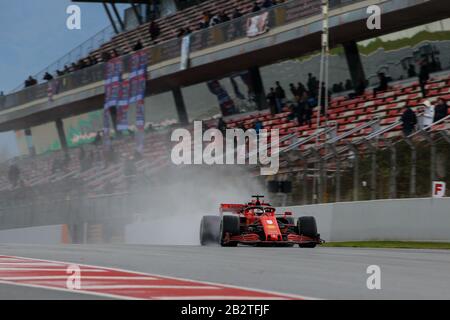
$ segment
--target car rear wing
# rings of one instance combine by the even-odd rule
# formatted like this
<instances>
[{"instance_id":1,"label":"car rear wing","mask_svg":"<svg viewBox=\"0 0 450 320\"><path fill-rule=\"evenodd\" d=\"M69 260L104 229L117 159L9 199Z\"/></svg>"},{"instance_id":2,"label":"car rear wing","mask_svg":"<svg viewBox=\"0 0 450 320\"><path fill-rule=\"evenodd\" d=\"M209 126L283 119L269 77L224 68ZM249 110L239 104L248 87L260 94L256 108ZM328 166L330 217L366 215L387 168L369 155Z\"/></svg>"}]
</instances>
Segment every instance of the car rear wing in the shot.
<instances>
[{"instance_id":1,"label":"car rear wing","mask_svg":"<svg viewBox=\"0 0 450 320\"><path fill-rule=\"evenodd\" d=\"M221 204L220 207L220 214L222 214L226 212L238 213L242 211L246 206L247 205L241 204Z\"/></svg>"}]
</instances>

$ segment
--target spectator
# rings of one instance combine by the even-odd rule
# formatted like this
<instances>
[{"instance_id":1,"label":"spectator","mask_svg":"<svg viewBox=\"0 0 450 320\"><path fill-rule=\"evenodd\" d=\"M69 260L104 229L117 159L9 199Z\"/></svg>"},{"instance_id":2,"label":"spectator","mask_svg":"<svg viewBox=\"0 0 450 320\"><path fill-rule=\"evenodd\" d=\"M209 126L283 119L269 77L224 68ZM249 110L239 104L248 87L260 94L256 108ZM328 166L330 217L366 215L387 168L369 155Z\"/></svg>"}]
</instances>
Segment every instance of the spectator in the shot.
<instances>
[{"instance_id":1,"label":"spectator","mask_svg":"<svg viewBox=\"0 0 450 320\"><path fill-rule=\"evenodd\" d=\"M138 40L138 41L133 48L133 51L138 51L144 48L143 47L143 46L140 40Z\"/></svg>"},{"instance_id":2,"label":"spectator","mask_svg":"<svg viewBox=\"0 0 450 320\"><path fill-rule=\"evenodd\" d=\"M43 80L48 81L52 80L53 78L53 77L50 73L46 72L44 75Z\"/></svg>"},{"instance_id":3,"label":"spectator","mask_svg":"<svg viewBox=\"0 0 450 320\"><path fill-rule=\"evenodd\" d=\"M318 87L318 82L316 78L310 73L308 73L307 87L308 87L309 94L312 96L317 97Z\"/></svg>"},{"instance_id":4,"label":"spectator","mask_svg":"<svg viewBox=\"0 0 450 320\"><path fill-rule=\"evenodd\" d=\"M421 63L421 65L419 75L419 82L421 89L423 99L424 98L426 98L426 85L430 77L430 73L428 63L424 58Z\"/></svg>"},{"instance_id":5,"label":"spectator","mask_svg":"<svg viewBox=\"0 0 450 320\"><path fill-rule=\"evenodd\" d=\"M434 110L434 106L432 105L430 101L426 100L423 103L424 107L423 110L422 123L421 125L422 129L427 127L433 124L434 114L435 114Z\"/></svg>"},{"instance_id":6,"label":"spectator","mask_svg":"<svg viewBox=\"0 0 450 320\"><path fill-rule=\"evenodd\" d=\"M336 82L335 85L334 83L332 87L332 91L333 93L337 93L341 92L339 90L339 86Z\"/></svg>"},{"instance_id":7,"label":"spectator","mask_svg":"<svg viewBox=\"0 0 450 320\"><path fill-rule=\"evenodd\" d=\"M103 51L101 55L101 60L104 62L108 62L111 58L110 54L108 53L110 52L104 51Z\"/></svg>"},{"instance_id":8,"label":"spectator","mask_svg":"<svg viewBox=\"0 0 450 320\"><path fill-rule=\"evenodd\" d=\"M120 56L116 49L113 49L111 52L111 58L115 58Z\"/></svg>"},{"instance_id":9,"label":"spectator","mask_svg":"<svg viewBox=\"0 0 450 320\"><path fill-rule=\"evenodd\" d=\"M297 95L300 97L302 97L304 93L306 90L305 85L304 87L303 83L299 82L297 86Z\"/></svg>"},{"instance_id":10,"label":"spectator","mask_svg":"<svg viewBox=\"0 0 450 320\"><path fill-rule=\"evenodd\" d=\"M361 79L359 83L357 85L355 89L355 95L358 96L364 95L366 87L367 87L367 81L362 79Z\"/></svg>"},{"instance_id":11,"label":"spectator","mask_svg":"<svg viewBox=\"0 0 450 320\"><path fill-rule=\"evenodd\" d=\"M215 14L215 16L214 14L210 20L209 25L211 27L216 25L220 23L221 21L220 16L219 18L219 14Z\"/></svg>"},{"instance_id":12,"label":"spectator","mask_svg":"<svg viewBox=\"0 0 450 320\"><path fill-rule=\"evenodd\" d=\"M263 123L259 120L255 122L254 130L255 129L257 135L259 135L260 130L264 129L263 128Z\"/></svg>"},{"instance_id":13,"label":"spectator","mask_svg":"<svg viewBox=\"0 0 450 320\"><path fill-rule=\"evenodd\" d=\"M417 118L415 113L408 104L407 106L406 104L405 110L402 115L401 118L403 130L405 137L409 136L414 130L417 123Z\"/></svg>"},{"instance_id":14,"label":"spectator","mask_svg":"<svg viewBox=\"0 0 450 320\"><path fill-rule=\"evenodd\" d=\"M201 20L200 26L202 29L207 28L210 26L211 14L210 15L209 11L207 11L203 13L202 22Z\"/></svg>"},{"instance_id":15,"label":"spectator","mask_svg":"<svg viewBox=\"0 0 450 320\"><path fill-rule=\"evenodd\" d=\"M253 6L252 8L252 12L257 12L261 10L260 6L258 5L257 1L255 1Z\"/></svg>"},{"instance_id":16,"label":"spectator","mask_svg":"<svg viewBox=\"0 0 450 320\"><path fill-rule=\"evenodd\" d=\"M275 4L271 1L273 0L264 0L262 6L262 7L267 9L268 8L269 8Z\"/></svg>"},{"instance_id":17,"label":"spectator","mask_svg":"<svg viewBox=\"0 0 450 320\"><path fill-rule=\"evenodd\" d=\"M296 97L297 103L294 109L294 113L297 119L297 122L299 126L303 126L305 119L306 107L307 101L307 97L306 92L302 92L304 93L301 95L297 95Z\"/></svg>"},{"instance_id":18,"label":"spectator","mask_svg":"<svg viewBox=\"0 0 450 320\"><path fill-rule=\"evenodd\" d=\"M345 83L345 90L349 91L353 89L353 85L352 80L348 79L347 79Z\"/></svg>"},{"instance_id":19,"label":"spectator","mask_svg":"<svg viewBox=\"0 0 450 320\"><path fill-rule=\"evenodd\" d=\"M439 121L444 118L448 116L448 107L447 103L443 98L439 98L438 100L438 104L435 106L434 121L435 122Z\"/></svg>"},{"instance_id":20,"label":"spectator","mask_svg":"<svg viewBox=\"0 0 450 320\"><path fill-rule=\"evenodd\" d=\"M295 87L293 83L292 83L289 85L291 93L294 98L297 96L298 96L298 91L296 87Z\"/></svg>"},{"instance_id":21,"label":"spectator","mask_svg":"<svg viewBox=\"0 0 450 320\"><path fill-rule=\"evenodd\" d=\"M374 97L378 92L386 91L388 88L388 79L385 74L386 73L380 72L382 73L378 73L379 83L378 87L374 88L373 93Z\"/></svg>"},{"instance_id":22,"label":"spectator","mask_svg":"<svg viewBox=\"0 0 450 320\"><path fill-rule=\"evenodd\" d=\"M103 133L102 131L98 131L94 139L94 140L93 144L98 146L99 145L102 143L102 139Z\"/></svg>"},{"instance_id":23,"label":"spectator","mask_svg":"<svg viewBox=\"0 0 450 320\"><path fill-rule=\"evenodd\" d=\"M220 23L224 23L225 22L230 21L230 20L229 16L225 13L226 12L222 10L219 14L219 17Z\"/></svg>"},{"instance_id":24,"label":"spectator","mask_svg":"<svg viewBox=\"0 0 450 320\"><path fill-rule=\"evenodd\" d=\"M277 113L281 113L282 111L286 96L285 91L281 86L279 81L277 81L276 84L275 93Z\"/></svg>"},{"instance_id":25,"label":"spectator","mask_svg":"<svg viewBox=\"0 0 450 320\"><path fill-rule=\"evenodd\" d=\"M272 114L276 114L277 109L276 102L276 96L275 89L272 87L266 97L269 104L270 109Z\"/></svg>"},{"instance_id":26,"label":"spectator","mask_svg":"<svg viewBox=\"0 0 450 320\"><path fill-rule=\"evenodd\" d=\"M25 82L25 87L29 87L37 84L37 80L35 79L31 76L29 76L27 80Z\"/></svg>"},{"instance_id":27,"label":"spectator","mask_svg":"<svg viewBox=\"0 0 450 320\"><path fill-rule=\"evenodd\" d=\"M304 119L305 123L309 126L311 126L312 122L312 112L314 107L316 107L316 103L317 105L315 98L309 92L305 91L303 98L305 111L304 112Z\"/></svg>"},{"instance_id":28,"label":"spectator","mask_svg":"<svg viewBox=\"0 0 450 320\"><path fill-rule=\"evenodd\" d=\"M235 19L242 17L243 14L242 14L238 8L235 8L232 14L232 18Z\"/></svg>"},{"instance_id":29,"label":"spectator","mask_svg":"<svg viewBox=\"0 0 450 320\"><path fill-rule=\"evenodd\" d=\"M416 77L417 75L417 73L414 65L413 64L409 64L408 71L408 76L409 78Z\"/></svg>"},{"instance_id":30,"label":"spectator","mask_svg":"<svg viewBox=\"0 0 450 320\"><path fill-rule=\"evenodd\" d=\"M184 28L180 28L178 31L177 36L177 38L181 38L185 36L186 34L186 30Z\"/></svg>"},{"instance_id":31,"label":"spectator","mask_svg":"<svg viewBox=\"0 0 450 320\"><path fill-rule=\"evenodd\" d=\"M154 19L150 24L149 28L149 32L151 40L152 40L154 43L159 36L160 34L160 28L158 24Z\"/></svg>"},{"instance_id":32,"label":"spectator","mask_svg":"<svg viewBox=\"0 0 450 320\"><path fill-rule=\"evenodd\" d=\"M87 66L92 66L98 63L97 62L97 61L95 57L91 56L90 56L87 58L88 60Z\"/></svg>"}]
</instances>

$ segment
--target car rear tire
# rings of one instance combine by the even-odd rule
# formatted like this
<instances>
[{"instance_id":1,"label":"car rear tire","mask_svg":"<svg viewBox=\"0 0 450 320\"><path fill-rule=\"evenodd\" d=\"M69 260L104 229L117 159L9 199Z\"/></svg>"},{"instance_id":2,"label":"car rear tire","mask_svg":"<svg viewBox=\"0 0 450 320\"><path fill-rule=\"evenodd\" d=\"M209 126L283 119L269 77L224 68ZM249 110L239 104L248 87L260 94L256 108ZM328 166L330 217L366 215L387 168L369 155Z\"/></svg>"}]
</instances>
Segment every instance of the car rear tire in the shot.
<instances>
[{"instance_id":1,"label":"car rear tire","mask_svg":"<svg viewBox=\"0 0 450 320\"><path fill-rule=\"evenodd\" d=\"M201 220L200 227L200 244L203 246L210 244L217 244L219 239L220 231L220 226L221 220L219 216L203 216Z\"/></svg>"},{"instance_id":2,"label":"car rear tire","mask_svg":"<svg viewBox=\"0 0 450 320\"><path fill-rule=\"evenodd\" d=\"M220 227L220 234L221 240L220 242L221 246L226 247L233 247L237 246L238 242L234 241L224 242L224 239L227 233L231 236L239 235L240 233L240 220L238 216L230 216L224 215L222 219Z\"/></svg>"}]
</instances>

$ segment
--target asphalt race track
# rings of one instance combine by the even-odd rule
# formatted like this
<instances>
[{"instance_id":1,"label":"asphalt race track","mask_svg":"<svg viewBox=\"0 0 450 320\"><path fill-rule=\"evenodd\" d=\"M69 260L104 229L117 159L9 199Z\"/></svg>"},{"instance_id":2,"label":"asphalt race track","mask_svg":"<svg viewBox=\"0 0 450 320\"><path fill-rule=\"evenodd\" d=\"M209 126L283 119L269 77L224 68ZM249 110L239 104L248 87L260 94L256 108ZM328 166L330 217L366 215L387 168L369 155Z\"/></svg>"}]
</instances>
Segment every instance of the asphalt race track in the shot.
<instances>
[{"instance_id":1,"label":"asphalt race track","mask_svg":"<svg viewBox=\"0 0 450 320\"><path fill-rule=\"evenodd\" d=\"M12 256L61 261L71 263L123 269L145 273L242 287L322 299L450 299L450 251L438 250L327 248L304 249L296 248L261 248L243 247L233 248L186 246L91 245L37 246L29 245L0 245L0 256ZM0 288L0 299L105 299L105 297L86 294L7 284L1 283ZM369 275L366 271L369 265L378 265L381 269L381 290L369 290L365 284Z\"/></svg>"}]
</instances>

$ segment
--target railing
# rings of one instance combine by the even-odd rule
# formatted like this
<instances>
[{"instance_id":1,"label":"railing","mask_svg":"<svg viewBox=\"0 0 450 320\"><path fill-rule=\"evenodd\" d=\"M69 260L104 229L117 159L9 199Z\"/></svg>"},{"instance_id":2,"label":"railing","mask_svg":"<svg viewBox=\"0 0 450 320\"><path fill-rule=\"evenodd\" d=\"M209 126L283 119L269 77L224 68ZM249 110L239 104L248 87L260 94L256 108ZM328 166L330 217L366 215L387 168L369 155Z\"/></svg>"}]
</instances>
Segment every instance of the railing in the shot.
<instances>
[{"instance_id":1,"label":"railing","mask_svg":"<svg viewBox=\"0 0 450 320\"><path fill-rule=\"evenodd\" d=\"M191 52L193 52L212 47L231 41L246 37L247 19L252 16L261 14L261 12L246 15L240 18L229 21L204 30L197 31L191 34ZM269 28L273 28L285 25L306 17L317 15L321 12L320 9L321 0L292 0L287 2L273 7L269 9L268 24ZM103 64L100 63L93 66L59 77L59 93L73 89L92 83L103 80L104 72ZM30 87L15 93L0 97L0 110L4 110L19 105L38 99L46 97L47 95L48 84L44 83ZM154 65L180 56L181 39L172 39L151 47L143 49L147 50L150 58L149 64ZM333 1L335 6L349 4L344 1ZM123 57L127 73L129 55Z\"/></svg>"},{"instance_id":2,"label":"railing","mask_svg":"<svg viewBox=\"0 0 450 320\"><path fill-rule=\"evenodd\" d=\"M64 67L66 66L70 67L71 64L77 62L81 59L86 57L93 51L101 47L105 43L111 40L115 33L113 27L109 25L87 40L82 43L60 58L39 72L33 75L33 78L37 79L38 81L41 80L46 72L53 74L58 70L63 71ZM13 89L10 93L13 93L24 89L24 84L22 84Z\"/></svg>"}]
</instances>

